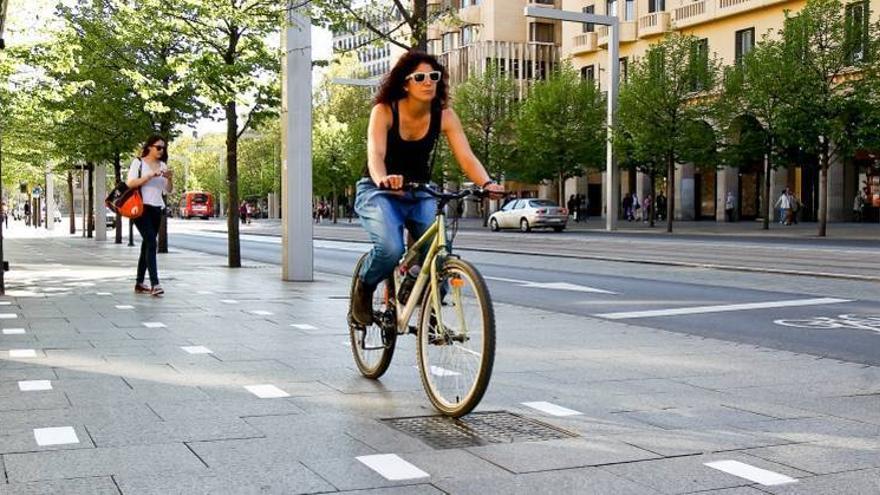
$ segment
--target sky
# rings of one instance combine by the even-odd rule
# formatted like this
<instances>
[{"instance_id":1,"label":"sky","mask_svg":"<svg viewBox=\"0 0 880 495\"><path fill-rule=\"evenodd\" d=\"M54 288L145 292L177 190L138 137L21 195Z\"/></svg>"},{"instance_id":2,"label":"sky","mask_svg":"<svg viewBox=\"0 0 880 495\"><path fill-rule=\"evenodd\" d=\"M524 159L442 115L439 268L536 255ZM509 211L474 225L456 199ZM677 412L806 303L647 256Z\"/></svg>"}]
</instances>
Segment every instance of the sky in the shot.
<instances>
[{"instance_id":1,"label":"sky","mask_svg":"<svg viewBox=\"0 0 880 495\"><path fill-rule=\"evenodd\" d=\"M7 28L4 38L9 46L13 46L34 43L46 38L46 33L52 29L59 22L55 14L55 8L59 0L10 0L8 8ZM322 28L312 27L312 44L313 60L330 59L332 53L332 33L328 30ZM225 132L225 121L213 121L209 119L203 119L192 128L186 130L185 133L191 134L193 129L201 135L218 132ZM323 75L323 70L319 68L313 71L313 84L317 85ZM75 4L75 0L60 0L64 4Z\"/></svg>"}]
</instances>

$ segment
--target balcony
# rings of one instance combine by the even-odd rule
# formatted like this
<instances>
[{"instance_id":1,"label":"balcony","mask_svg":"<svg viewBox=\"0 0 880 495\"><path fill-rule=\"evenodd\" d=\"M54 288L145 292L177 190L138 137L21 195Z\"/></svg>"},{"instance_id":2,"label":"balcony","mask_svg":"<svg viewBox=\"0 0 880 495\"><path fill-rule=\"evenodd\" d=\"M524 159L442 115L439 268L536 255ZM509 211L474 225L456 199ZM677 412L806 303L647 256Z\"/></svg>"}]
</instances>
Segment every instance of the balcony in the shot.
<instances>
[{"instance_id":1,"label":"balcony","mask_svg":"<svg viewBox=\"0 0 880 495\"><path fill-rule=\"evenodd\" d=\"M637 22L633 21L624 21L619 24L620 33L619 38L620 43L635 42L638 37L638 31ZM597 26L596 29L598 36L598 45L603 46L607 46L609 39L609 26Z\"/></svg>"},{"instance_id":2,"label":"balcony","mask_svg":"<svg viewBox=\"0 0 880 495\"><path fill-rule=\"evenodd\" d=\"M672 10L671 21L676 29L684 28L751 11L787 2L788 0L704 0L686 4Z\"/></svg>"},{"instance_id":3,"label":"balcony","mask_svg":"<svg viewBox=\"0 0 880 495\"><path fill-rule=\"evenodd\" d=\"M590 32L573 36L573 45L572 54L575 55L592 52L598 50L598 34L595 32Z\"/></svg>"},{"instance_id":4,"label":"balcony","mask_svg":"<svg viewBox=\"0 0 880 495\"><path fill-rule=\"evenodd\" d=\"M434 24L428 26L426 30L427 40L437 40L441 39L443 33L442 30L442 26L439 24Z\"/></svg>"},{"instance_id":5,"label":"balcony","mask_svg":"<svg viewBox=\"0 0 880 495\"><path fill-rule=\"evenodd\" d=\"M652 36L661 35L671 30L671 16L669 12L655 12L639 17L638 34L640 38L644 38Z\"/></svg>"},{"instance_id":6,"label":"balcony","mask_svg":"<svg viewBox=\"0 0 880 495\"><path fill-rule=\"evenodd\" d=\"M685 5L674 9L674 20L677 28L681 28L686 26L700 23L710 19L707 13L707 1L703 0Z\"/></svg>"},{"instance_id":7,"label":"balcony","mask_svg":"<svg viewBox=\"0 0 880 495\"><path fill-rule=\"evenodd\" d=\"M482 9L480 5L475 5L477 6L472 6L463 8L459 11L458 16L461 21L465 24L482 24Z\"/></svg>"}]
</instances>

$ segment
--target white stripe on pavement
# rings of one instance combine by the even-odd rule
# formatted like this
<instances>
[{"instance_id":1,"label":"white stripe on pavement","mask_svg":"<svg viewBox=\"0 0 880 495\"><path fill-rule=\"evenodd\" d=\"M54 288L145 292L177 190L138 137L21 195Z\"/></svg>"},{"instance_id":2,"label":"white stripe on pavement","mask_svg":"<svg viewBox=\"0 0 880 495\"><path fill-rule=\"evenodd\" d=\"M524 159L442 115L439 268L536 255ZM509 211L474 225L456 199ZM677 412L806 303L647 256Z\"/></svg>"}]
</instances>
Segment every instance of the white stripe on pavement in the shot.
<instances>
[{"instance_id":1,"label":"white stripe on pavement","mask_svg":"<svg viewBox=\"0 0 880 495\"><path fill-rule=\"evenodd\" d=\"M259 398L279 398L290 397L290 394L275 386L270 384L264 384L260 385L253 385L245 386L244 388Z\"/></svg>"},{"instance_id":2,"label":"white stripe on pavement","mask_svg":"<svg viewBox=\"0 0 880 495\"><path fill-rule=\"evenodd\" d=\"M80 443L74 429L68 426L68 427L41 428L33 430L36 442L40 446L71 444Z\"/></svg>"},{"instance_id":3,"label":"white stripe on pavement","mask_svg":"<svg viewBox=\"0 0 880 495\"><path fill-rule=\"evenodd\" d=\"M725 312L760 309L806 306L823 305L851 302L851 300L831 298L810 299L768 302L704 306L690 307L669 309L595 314L593 316L612 320L682 315Z\"/></svg>"},{"instance_id":4,"label":"white stripe on pavement","mask_svg":"<svg viewBox=\"0 0 880 495\"><path fill-rule=\"evenodd\" d=\"M533 288L559 290L604 294L615 295L619 293L611 291L580 285L573 284L566 282L537 282L515 279L511 279L500 277L484 276L485 279L511 283L527 288Z\"/></svg>"},{"instance_id":5,"label":"white stripe on pavement","mask_svg":"<svg viewBox=\"0 0 880 495\"><path fill-rule=\"evenodd\" d=\"M39 391L52 390L51 380L30 380L28 381L19 381L18 384L19 389L24 392L29 391Z\"/></svg>"},{"instance_id":6,"label":"white stripe on pavement","mask_svg":"<svg viewBox=\"0 0 880 495\"><path fill-rule=\"evenodd\" d=\"M738 461L728 460L707 463L703 464L709 467L715 469L740 477L765 486L772 486L797 482L798 480L785 475L753 466Z\"/></svg>"},{"instance_id":7,"label":"white stripe on pavement","mask_svg":"<svg viewBox=\"0 0 880 495\"><path fill-rule=\"evenodd\" d=\"M248 312L252 314L259 316L269 316L275 314L271 312L263 310L254 310Z\"/></svg>"},{"instance_id":8,"label":"white stripe on pavement","mask_svg":"<svg viewBox=\"0 0 880 495\"><path fill-rule=\"evenodd\" d=\"M206 347L202 346L184 346L180 348L190 354L210 354L213 352Z\"/></svg>"},{"instance_id":9,"label":"white stripe on pavement","mask_svg":"<svg viewBox=\"0 0 880 495\"><path fill-rule=\"evenodd\" d=\"M357 457L357 460L361 462L375 471L386 479L392 481L405 480L429 477L430 475L396 455L394 454L381 454Z\"/></svg>"},{"instance_id":10,"label":"white stripe on pavement","mask_svg":"<svg viewBox=\"0 0 880 495\"><path fill-rule=\"evenodd\" d=\"M9 351L9 358L32 358L36 357L36 351L33 349L13 349Z\"/></svg>"},{"instance_id":11,"label":"white stripe on pavement","mask_svg":"<svg viewBox=\"0 0 880 495\"><path fill-rule=\"evenodd\" d=\"M143 326L144 326L148 328L166 328L166 324L159 322L143 322Z\"/></svg>"},{"instance_id":12,"label":"white stripe on pavement","mask_svg":"<svg viewBox=\"0 0 880 495\"><path fill-rule=\"evenodd\" d=\"M3 329L2 332L5 335L18 335L25 334L26 332L24 328L10 328L6 329Z\"/></svg>"},{"instance_id":13,"label":"white stripe on pavement","mask_svg":"<svg viewBox=\"0 0 880 495\"><path fill-rule=\"evenodd\" d=\"M581 412L570 409L547 402L541 401L537 402L524 402L523 405L543 412L555 416L566 416L581 415Z\"/></svg>"},{"instance_id":14,"label":"white stripe on pavement","mask_svg":"<svg viewBox=\"0 0 880 495\"><path fill-rule=\"evenodd\" d=\"M309 324L292 324L289 326L302 330L315 330L318 328L314 326Z\"/></svg>"},{"instance_id":15,"label":"white stripe on pavement","mask_svg":"<svg viewBox=\"0 0 880 495\"><path fill-rule=\"evenodd\" d=\"M0 313L0 319L17 319L18 315L15 313Z\"/></svg>"}]
</instances>

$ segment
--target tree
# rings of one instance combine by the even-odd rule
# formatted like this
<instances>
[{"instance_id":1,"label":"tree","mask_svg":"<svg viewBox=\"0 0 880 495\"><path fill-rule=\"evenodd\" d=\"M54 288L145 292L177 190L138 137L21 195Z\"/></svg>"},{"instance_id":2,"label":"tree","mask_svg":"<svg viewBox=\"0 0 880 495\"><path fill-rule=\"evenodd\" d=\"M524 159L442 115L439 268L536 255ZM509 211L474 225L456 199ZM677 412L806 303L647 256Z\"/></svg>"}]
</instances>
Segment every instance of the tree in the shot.
<instances>
[{"instance_id":1,"label":"tree","mask_svg":"<svg viewBox=\"0 0 880 495\"><path fill-rule=\"evenodd\" d=\"M565 179L583 174L585 168L598 168L603 164L607 139L605 132L603 97L593 82L582 80L570 65L566 65L550 74L549 78L536 83L517 114L515 123L516 149L515 159L510 165L509 170L512 177L529 182L537 182L545 180L557 181L559 203L564 203L564 183Z\"/></svg>"},{"instance_id":2,"label":"tree","mask_svg":"<svg viewBox=\"0 0 880 495\"><path fill-rule=\"evenodd\" d=\"M504 75L496 64L490 64L480 76L470 78L454 89L453 106L461 121L464 131L475 154L492 177L500 177L504 175L506 167L512 155L514 136L513 121L516 113L515 86L512 80ZM488 198L484 199L483 217L484 227L488 221Z\"/></svg>"},{"instance_id":3,"label":"tree","mask_svg":"<svg viewBox=\"0 0 880 495\"><path fill-rule=\"evenodd\" d=\"M280 106L280 86L279 79L281 54L267 43L267 38L278 34L285 21L287 9L274 0L143 0L144 7L169 23L171 29L180 34L193 49L189 63L201 96L223 110L227 126L226 137L226 166L228 222L228 267L241 267L239 232L238 149L239 138L250 128L271 117L277 117ZM243 106L249 107L240 124L239 108Z\"/></svg>"},{"instance_id":4,"label":"tree","mask_svg":"<svg viewBox=\"0 0 880 495\"><path fill-rule=\"evenodd\" d=\"M666 36L662 41L649 47L645 55L630 66L628 78L621 87L619 101L619 125L614 131L616 140L625 140L633 160L661 173L659 164L665 164L667 207L667 231L672 232L674 210L675 164L688 162L701 166L715 165L715 144L707 125L709 108L699 97L714 86L717 72L717 63L709 57L704 45L695 37L675 33Z\"/></svg>"},{"instance_id":5,"label":"tree","mask_svg":"<svg viewBox=\"0 0 880 495\"><path fill-rule=\"evenodd\" d=\"M325 27L338 31L348 30L351 25L355 25L364 32L363 41L354 49L382 40L387 41L405 50L415 49L427 52L427 27L433 22L444 19L454 22L455 14L453 7L428 9L428 0L386 0L368 3L361 7L355 7L350 0L312 0L311 4L315 10L313 18L323 22Z\"/></svg>"},{"instance_id":6,"label":"tree","mask_svg":"<svg viewBox=\"0 0 880 495\"><path fill-rule=\"evenodd\" d=\"M715 114L729 141L728 158L748 152L749 138L761 136L756 149L763 155L764 169L764 183L762 189L763 229L769 229L770 206L770 171L781 165L779 158L785 151L798 129L792 127L787 118L790 114L789 109L797 102L791 89L804 84L802 72L795 67L797 63L786 51L784 44L765 35L762 41L737 64L728 68L725 72L722 96L717 101ZM742 126L742 115L751 116L761 124L763 132L749 134Z\"/></svg>"},{"instance_id":7,"label":"tree","mask_svg":"<svg viewBox=\"0 0 880 495\"><path fill-rule=\"evenodd\" d=\"M787 117L792 128L798 129L796 144L805 151L818 154L820 174L818 236L825 236L827 232L828 194L828 171L832 162L839 160L847 161L858 147L864 135L857 127L859 119L857 115L865 111L865 106L870 104L870 94L862 89L872 86L876 72L869 70L871 62L876 60L878 39L876 26L868 22L867 12L862 13L862 22L853 22L853 18L845 14L843 4L837 0L809 0L803 10L794 15L787 15L783 30L783 41L787 55L795 61L795 68L801 76L801 86L792 89L795 103L791 107Z\"/></svg>"}]
</instances>

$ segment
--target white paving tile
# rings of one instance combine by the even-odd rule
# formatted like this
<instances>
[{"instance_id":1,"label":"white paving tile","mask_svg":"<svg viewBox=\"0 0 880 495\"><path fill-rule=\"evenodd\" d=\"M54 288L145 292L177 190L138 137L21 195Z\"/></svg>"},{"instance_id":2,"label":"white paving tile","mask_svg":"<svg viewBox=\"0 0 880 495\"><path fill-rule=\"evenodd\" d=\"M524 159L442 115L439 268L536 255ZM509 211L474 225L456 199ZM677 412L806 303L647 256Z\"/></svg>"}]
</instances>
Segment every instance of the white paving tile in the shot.
<instances>
[{"instance_id":1,"label":"white paving tile","mask_svg":"<svg viewBox=\"0 0 880 495\"><path fill-rule=\"evenodd\" d=\"M166 328L166 324L159 322L143 322L142 325L148 328Z\"/></svg>"},{"instance_id":2,"label":"white paving tile","mask_svg":"<svg viewBox=\"0 0 880 495\"><path fill-rule=\"evenodd\" d=\"M25 334L26 330L23 328L7 328L2 330L3 335L18 335Z\"/></svg>"},{"instance_id":3,"label":"white paving tile","mask_svg":"<svg viewBox=\"0 0 880 495\"><path fill-rule=\"evenodd\" d=\"M314 326L309 324L292 324L289 326L302 330L315 330L318 328Z\"/></svg>"},{"instance_id":4,"label":"white paving tile","mask_svg":"<svg viewBox=\"0 0 880 495\"><path fill-rule=\"evenodd\" d=\"M118 309L122 310L129 309L134 309L134 306L132 305L116 305L115 308Z\"/></svg>"},{"instance_id":5,"label":"white paving tile","mask_svg":"<svg viewBox=\"0 0 880 495\"><path fill-rule=\"evenodd\" d=\"M378 454L380 455L358 456L357 460L369 467L388 480L394 481L414 479L430 477L429 474L401 458L395 454Z\"/></svg>"},{"instance_id":6,"label":"white paving tile","mask_svg":"<svg viewBox=\"0 0 880 495\"><path fill-rule=\"evenodd\" d=\"M715 462L705 463L704 465L765 486L772 486L797 482L798 480L785 475L753 466L742 462L731 460L724 460Z\"/></svg>"},{"instance_id":7,"label":"white paving tile","mask_svg":"<svg viewBox=\"0 0 880 495\"><path fill-rule=\"evenodd\" d=\"M15 313L0 313L0 319L17 319L18 315Z\"/></svg>"},{"instance_id":8,"label":"white paving tile","mask_svg":"<svg viewBox=\"0 0 880 495\"><path fill-rule=\"evenodd\" d=\"M570 409L548 402L539 401L537 402L524 402L523 405L554 416L566 416L581 415L581 412Z\"/></svg>"},{"instance_id":9,"label":"white paving tile","mask_svg":"<svg viewBox=\"0 0 880 495\"><path fill-rule=\"evenodd\" d=\"M196 292L198 293L196 294L203 295L209 295L213 294L213 291L201 290Z\"/></svg>"},{"instance_id":10,"label":"white paving tile","mask_svg":"<svg viewBox=\"0 0 880 495\"><path fill-rule=\"evenodd\" d=\"M111 296L114 295L110 292L97 292L94 294L101 296Z\"/></svg>"},{"instance_id":11,"label":"white paving tile","mask_svg":"<svg viewBox=\"0 0 880 495\"><path fill-rule=\"evenodd\" d=\"M190 354L210 354L213 352L205 346L184 346L180 348Z\"/></svg>"},{"instance_id":12,"label":"white paving tile","mask_svg":"<svg viewBox=\"0 0 880 495\"><path fill-rule=\"evenodd\" d=\"M32 358L36 357L36 351L33 349L13 349L9 351L9 358Z\"/></svg>"},{"instance_id":13,"label":"white paving tile","mask_svg":"<svg viewBox=\"0 0 880 495\"><path fill-rule=\"evenodd\" d=\"M259 385L253 385L245 386L244 388L259 398L277 398L290 397L290 394L275 386L270 384L263 384Z\"/></svg>"},{"instance_id":14,"label":"white paving tile","mask_svg":"<svg viewBox=\"0 0 880 495\"><path fill-rule=\"evenodd\" d=\"M26 381L19 381L18 384L19 390L24 392L35 391L39 391L52 390L52 385L50 380L30 380Z\"/></svg>"},{"instance_id":15,"label":"white paving tile","mask_svg":"<svg viewBox=\"0 0 880 495\"><path fill-rule=\"evenodd\" d=\"M36 441L39 446L74 444L79 443L79 441L74 428L67 426L65 427L39 428L33 430Z\"/></svg>"},{"instance_id":16,"label":"white paving tile","mask_svg":"<svg viewBox=\"0 0 880 495\"><path fill-rule=\"evenodd\" d=\"M254 310L248 312L252 314L259 316L269 316L275 314L273 313L268 311L262 310Z\"/></svg>"},{"instance_id":17,"label":"white paving tile","mask_svg":"<svg viewBox=\"0 0 880 495\"><path fill-rule=\"evenodd\" d=\"M0 301L0 306L8 306L12 304L10 301Z\"/></svg>"},{"instance_id":18,"label":"white paving tile","mask_svg":"<svg viewBox=\"0 0 880 495\"><path fill-rule=\"evenodd\" d=\"M225 304L231 304L229 305L239 304L239 301L234 299L222 299L219 301Z\"/></svg>"}]
</instances>

